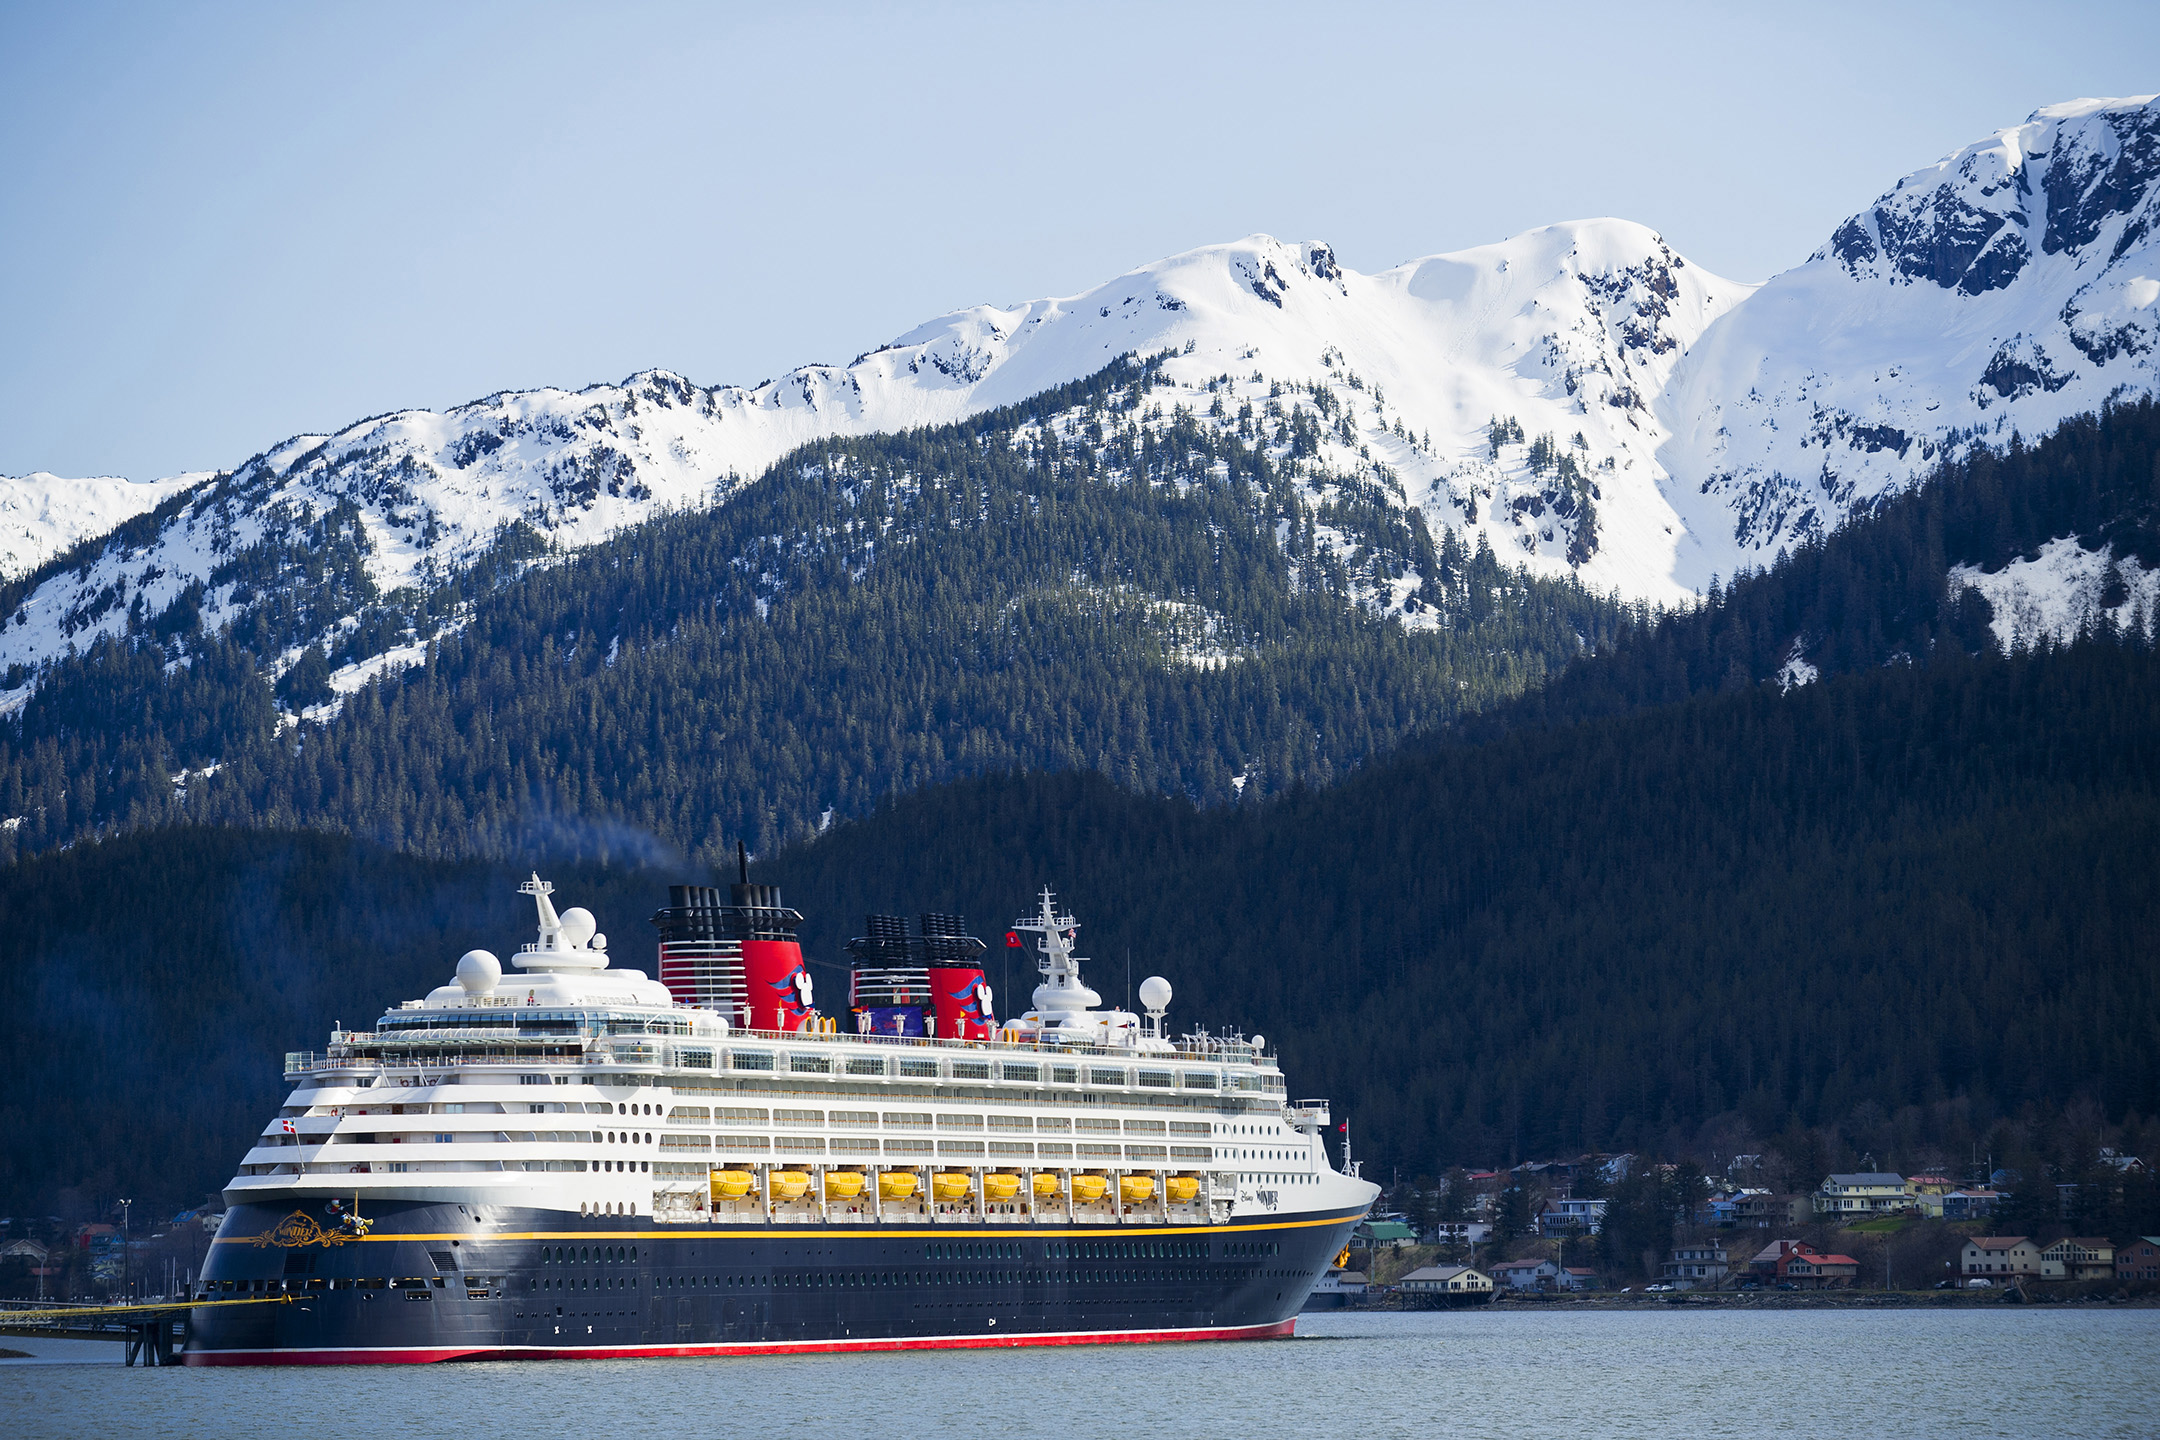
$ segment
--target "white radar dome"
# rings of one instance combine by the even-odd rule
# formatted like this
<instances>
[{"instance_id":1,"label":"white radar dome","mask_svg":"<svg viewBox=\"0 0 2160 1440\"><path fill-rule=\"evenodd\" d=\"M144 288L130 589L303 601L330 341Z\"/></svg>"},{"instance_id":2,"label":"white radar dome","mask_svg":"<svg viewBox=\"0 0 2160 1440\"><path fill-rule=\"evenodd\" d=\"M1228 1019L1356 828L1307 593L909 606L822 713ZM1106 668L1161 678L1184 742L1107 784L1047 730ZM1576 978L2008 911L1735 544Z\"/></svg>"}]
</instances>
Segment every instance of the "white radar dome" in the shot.
<instances>
[{"instance_id":1,"label":"white radar dome","mask_svg":"<svg viewBox=\"0 0 2160 1440\"><path fill-rule=\"evenodd\" d=\"M462 956L456 967L457 981L470 996L485 996L492 992L501 978L501 966L496 956L486 950L475 949Z\"/></svg>"},{"instance_id":2,"label":"white radar dome","mask_svg":"<svg viewBox=\"0 0 2160 1440\"><path fill-rule=\"evenodd\" d=\"M603 934L596 933L591 937L590 948L597 951L605 951L607 947L607 937Z\"/></svg>"},{"instance_id":3,"label":"white radar dome","mask_svg":"<svg viewBox=\"0 0 2160 1440\"><path fill-rule=\"evenodd\" d=\"M1250 1037L1251 1048L1257 1053L1265 1052L1266 1042L1264 1035L1256 1034Z\"/></svg>"},{"instance_id":4,"label":"white radar dome","mask_svg":"<svg viewBox=\"0 0 2160 1440\"><path fill-rule=\"evenodd\" d=\"M561 938L571 948L582 948L596 934L597 922L591 912L581 907L573 907L560 914Z\"/></svg>"},{"instance_id":5,"label":"white radar dome","mask_svg":"<svg viewBox=\"0 0 2160 1440\"><path fill-rule=\"evenodd\" d=\"M1138 992L1142 1005L1151 1012L1162 1011L1167 1009L1173 997L1173 988L1167 980L1159 976L1150 976L1141 982Z\"/></svg>"}]
</instances>

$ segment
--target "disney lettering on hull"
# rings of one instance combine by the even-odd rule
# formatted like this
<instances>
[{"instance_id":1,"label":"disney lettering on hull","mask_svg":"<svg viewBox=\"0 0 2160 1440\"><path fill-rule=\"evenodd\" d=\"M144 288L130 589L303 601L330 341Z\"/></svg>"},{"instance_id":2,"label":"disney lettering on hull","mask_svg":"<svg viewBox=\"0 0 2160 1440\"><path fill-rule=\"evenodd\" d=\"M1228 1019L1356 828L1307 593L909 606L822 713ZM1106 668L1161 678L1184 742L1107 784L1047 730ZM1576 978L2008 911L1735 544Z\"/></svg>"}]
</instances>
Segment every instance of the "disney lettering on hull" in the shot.
<instances>
[{"instance_id":1,"label":"disney lettering on hull","mask_svg":"<svg viewBox=\"0 0 2160 1440\"><path fill-rule=\"evenodd\" d=\"M292 1092L226 1189L229 1211L205 1269L203 1300L275 1293L298 1303L194 1310L188 1363L397 1363L439 1358L670 1355L1227 1338L1284 1333L1377 1191L1327 1159L1325 1101L1293 1101L1262 1036L1168 1030L1169 984L1148 978L1144 1018L1105 1008L1081 979L1076 922L1046 889L1010 934L1029 937L1040 980L1027 1013L1002 1023L960 916L873 917L850 947L851 989L845 1017L818 1012L795 934L802 917L744 874L727 890L679 885L656 916L663 983L613 963L592 915L554 910L547 881L528 880L540 934L514 954L515 984L486 950L461 957L453 982L389 1010L367 1031L333 1031L327 1052L286 1057Z\"/></svg>"}]
</instances>

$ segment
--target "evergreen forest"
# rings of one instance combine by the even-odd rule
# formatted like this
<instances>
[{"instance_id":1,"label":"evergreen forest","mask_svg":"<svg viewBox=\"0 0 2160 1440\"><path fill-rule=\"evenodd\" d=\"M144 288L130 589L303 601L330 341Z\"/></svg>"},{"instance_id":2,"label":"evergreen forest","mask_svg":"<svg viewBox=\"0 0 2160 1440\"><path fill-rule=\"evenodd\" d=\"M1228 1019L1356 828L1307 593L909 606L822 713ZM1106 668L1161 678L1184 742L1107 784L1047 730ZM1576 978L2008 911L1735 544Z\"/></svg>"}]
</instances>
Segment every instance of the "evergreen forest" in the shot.
<instances>
[{"instance_id":1,"label":"evergreen forest","mask_svg":"<svg viewBox=\"0 0 2160 1440\"><path fill-rule=\"evenodd\" d=\"M128 1193L192 1202L222 1181L280 1098L279 1057L444 981L462 949L515 944L530 921L513 885L538 855L635 963L642 916L744 838L797 909L827 1007L845 990L840 947L867 911L960 911L991 937L1047 883L1072 905L1106 997L1159 972L1175 984L1174 1023L1264 1030L1300 1093L1329 1095L1374 1163L1413 1174L1600 1148L1712 1159L1775 1145L1813 1162L1965 1151L2017 1128L2152 1138L2160 1111L2160 897L2150 860L2160 842L2160 668L2148 616L2093 620L2074 641L1998 644L1986 603L1947 572L2001 566L2064 534L2160 564L2160 408L2142 402L1943 467L1926 484L1681 612L1654 617L1464 552L1338 476L1316 502L1257 441L1149 408L1147 364L1128 361L1081 385L962 427L811 446L715 512L674 516L575 557L505 553L426 664L362 689L329 724L280 728L274 688L239 640L155 629L78 657L0 730L0 782L16 826L0 906L18 955L0 974L13 1040L0 1064L0 1206L70 1208ZM992 982L1010 1014L1032 984L994 950ZM1377 599L1414 573L1410 604ZM1821 678L1789 684L1796 654Z\"/></svg>"}]
</instances>

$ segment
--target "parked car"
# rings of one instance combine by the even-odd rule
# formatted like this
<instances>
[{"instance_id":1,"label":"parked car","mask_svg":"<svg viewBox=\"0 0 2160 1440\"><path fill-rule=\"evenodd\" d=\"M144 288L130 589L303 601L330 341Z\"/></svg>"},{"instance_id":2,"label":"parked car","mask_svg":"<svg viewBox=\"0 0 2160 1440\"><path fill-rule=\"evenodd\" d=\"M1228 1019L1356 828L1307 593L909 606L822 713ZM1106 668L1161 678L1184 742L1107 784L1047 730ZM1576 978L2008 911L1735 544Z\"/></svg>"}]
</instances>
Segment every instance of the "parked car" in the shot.
<instances>
[{"instance_id":1,"label":"parked car","mask_svg":"<svg viewBox=\"0 0 2160 1440\"><path fill-rule=\"evenodd\" d=\"M1645 1287L1645 1293L1663 1293L1672 1291L1675 1287L1666 1283L1654 1283Z\"/></svg>"},{"instance_id":2,"label":"parked car","mask_svg":"<svg viewBox=\"0 0 2160 1440\"><path fill-rule=\"evenodd\" d=\"M1986 1278L1974 1278L1966 1281L1966 1288L1992 1288L1993 1282Z\"/></svg>"}]
</instances>

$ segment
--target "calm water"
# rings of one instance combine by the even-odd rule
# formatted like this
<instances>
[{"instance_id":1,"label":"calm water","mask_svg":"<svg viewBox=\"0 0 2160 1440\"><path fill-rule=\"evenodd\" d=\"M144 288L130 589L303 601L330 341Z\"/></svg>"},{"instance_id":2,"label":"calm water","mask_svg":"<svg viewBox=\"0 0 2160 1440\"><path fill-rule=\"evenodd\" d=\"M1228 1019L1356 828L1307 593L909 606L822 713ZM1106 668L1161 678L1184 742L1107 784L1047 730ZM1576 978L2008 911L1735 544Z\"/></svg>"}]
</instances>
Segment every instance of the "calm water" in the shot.
<instances>
[{"instance_id":1,"label":"calm water","mask_svg":"<svg viewBox=\"0 0 2160 1440\"><path fill-rule=\"evenodd\" d=\"M1733 1313L1489 1313L1306 1316L1295 1340L1255 1343L894 1354L862 1357L496 1364L340 1370L122 1369L117 1345L10 1343L50 1355L0 1366L0 1440L45 1436L347 1435L796 1437L861 1436L874 1440L1027 1436L1251 1440L1279 1436L1658 1436L1976 1437L2160 1436L2160 1311L2005 1310ZM94 1363L54 1363L67 1355L104 1357Z\"/></svg>"}]
</instances>

